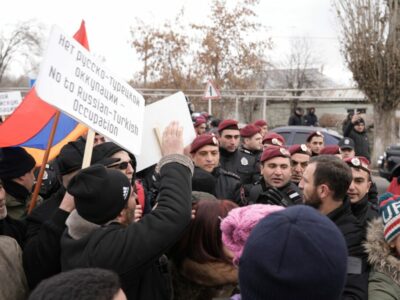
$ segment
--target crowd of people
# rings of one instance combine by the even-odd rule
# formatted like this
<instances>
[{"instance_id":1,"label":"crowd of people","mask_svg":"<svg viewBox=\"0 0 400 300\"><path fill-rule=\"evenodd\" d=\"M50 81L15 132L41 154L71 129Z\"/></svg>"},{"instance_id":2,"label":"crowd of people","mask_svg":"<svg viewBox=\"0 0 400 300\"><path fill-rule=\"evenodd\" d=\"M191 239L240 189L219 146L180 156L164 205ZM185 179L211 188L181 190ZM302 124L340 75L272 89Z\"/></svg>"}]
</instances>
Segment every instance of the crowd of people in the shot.
<instances>
[{"instance_id":1,"label":"crowd of people","mask_svg":"<svg viewBox=\"0 0 400 300\"><path fill-rule=\"evenodd\" d=\"M388 193L379 196L371 175L369 153L356 150L365 147L363 138L358 136L361 119L357 115L346 125L347 135L336 145L325 145L325 136L319 131L312 132L304 144L287 146L283 136L269 131L267 120L258 120L240 127L237 119L211 120L208 115L197 117L193 123L196 136L189 146L183 146L183 130L176 121L166 126L161 139L162 158L157 165L136 172L137 161L134 155L100 135L96 136L90 167L81 169L87 137L82 137L65 145L55 160L49 163L58 180L54 188L43 187L41 195L32 211L28 212L32 196L37 162L21 147L0 148L0 267L0 299L177 299L241 299L246 300L269 299L370 299L375 300L400 299L400 195Z\"/></svg>"}]
</instances>

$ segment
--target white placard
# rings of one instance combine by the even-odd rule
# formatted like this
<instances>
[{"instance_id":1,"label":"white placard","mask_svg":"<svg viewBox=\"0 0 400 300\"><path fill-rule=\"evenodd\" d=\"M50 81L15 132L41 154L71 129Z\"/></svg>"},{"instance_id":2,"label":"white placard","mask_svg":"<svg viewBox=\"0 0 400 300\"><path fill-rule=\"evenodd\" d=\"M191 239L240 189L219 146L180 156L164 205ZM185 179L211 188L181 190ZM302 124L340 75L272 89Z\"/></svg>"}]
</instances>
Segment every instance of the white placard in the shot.
<instances>
[{"instance_id":1,"label":"white placard","mask_svg":"<svg viewBox=\"0 0 400 300\"><path fill-rule=\"evenodd\" d=\"M17 91L13 91L9 92L6 92L0 93L0 116L3 115L8 115L12 114L15 109L19 106L22 100L21 92Z\"/></svg>"},{"instance_id":2,"label":"white placard","mask_svg":"<svg viewBox=\"0 0 400 300\"><path fill-rule=\"evenodd\" d=\"M127 150L135 154L140 154L143 128L144 102L143 97L124 81L115 76L109 70L74 39L66 36L58 26L53 26L46 53L35 86L38 96L45 101L61 110L80 122L84 123L95 131L105 136ZM116 48L116 56L118 51Z\"/></svg>"},{"instance_id":3,"label":"white placard","mask_svg":"<svg viewBox=\"0 0 400 300\"><path fill-rule=\"evenodd\" d=\"M183 128L183 142L185 147L190 144L196 136L194 129L193 124L185 97L182 92L179 92L170 96L149 105L145 106L145 122L143 130L142 150L140 156L137 156L137 172L157 163L162 158L161 150L154 132L154 128L158 128L161 135L166 127L171 121L178 121Z\"/></svg>"}]
</instances>

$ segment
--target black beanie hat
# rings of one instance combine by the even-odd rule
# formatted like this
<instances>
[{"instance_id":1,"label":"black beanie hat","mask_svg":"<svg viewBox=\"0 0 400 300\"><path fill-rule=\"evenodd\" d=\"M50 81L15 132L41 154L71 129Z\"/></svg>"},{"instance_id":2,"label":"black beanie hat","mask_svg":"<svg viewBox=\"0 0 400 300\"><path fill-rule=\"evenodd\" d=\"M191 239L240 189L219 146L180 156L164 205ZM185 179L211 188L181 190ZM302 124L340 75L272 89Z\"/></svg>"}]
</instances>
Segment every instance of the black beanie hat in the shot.
<instances>
[{"instance_id":1,"label":"black beanie hat","mask_svg":"<svg viewBox=\"0 0 400 300\"><path fill-rule=\"evenodd\" d=\"M36 163L34 159L24 148L20 147L5 147L0 149L0 179L12 179L17 178L31 171L35 167Z\"/></svg>"},{"instance_id":2,"label":"black beanie hat","mask_svg":"<svg viewBox=\"0 0 400 300\"><path fill-rule=\"evenodd\" d=\"M128 178L120 171L112 169L107 169L101 165L96 164L78 172L71 180L66 190L75 197L76 210L80 216L88 221L101 225L116 218L126 205L131 193L131 186Z\"/></svg>"},{"instance_id":3,"label":"black beanie hat","mask_svg":"<svg viewBox=\"0 0 400 300\"><path fill-rule=\"evenodd\" d=\"M60 152L56 160L57 164L58 170L59 175L65 175L78 170L81 169L84 154L85 150L85 141L80 140L70 142L63 147ZM93 149L91 163L92 164L98 163L106 166L114 163L118 161L118 159L114 159L104 156L95 146Z\"/></svg>"},{"instance_id":4,"label":"black beanie hat","mask_svg":"<svg viewBox=\"0 0 400 300\"><path fill-rule=\"evenodd\" d=\"M333 300L340 299L345 284L347 269L347 246L342 234L334 223L327 217L321 214L313 208L302 205L297 205L271 214L256 225L246 242L239 264L239 280L242 300L256 300L260 299L279 300L305 299L312 300Z\"/></svg>"},{"instance_id":5,"label":"black beanie hat","mask_svg":"<svg viewBox=\"0 0 400 300\"><path fill-rule=\"evenodd\" d=\"M132 166L134 170L136 170L136 166L137 164L135 156L131 153L124 149L118 145L112 142L106 142L95 146L94 149L98 150L104 158L105 157L110 157L114 154L120 151L124 151L127 152L132 162Z\"/></svg>"}]
</instances>

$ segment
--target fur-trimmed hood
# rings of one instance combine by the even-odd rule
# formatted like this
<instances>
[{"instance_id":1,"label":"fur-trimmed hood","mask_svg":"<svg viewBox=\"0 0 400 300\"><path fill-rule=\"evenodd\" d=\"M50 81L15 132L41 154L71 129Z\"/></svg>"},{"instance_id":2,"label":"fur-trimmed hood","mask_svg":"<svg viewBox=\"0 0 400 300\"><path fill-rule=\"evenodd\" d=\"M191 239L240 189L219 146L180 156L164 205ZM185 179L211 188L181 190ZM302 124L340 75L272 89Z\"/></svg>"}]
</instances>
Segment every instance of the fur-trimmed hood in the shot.
<instances>
[{"instance_id":1,"label":"fur-trimmed hood","mask_svg":"<svg viewBox=\"0 0 400 300\"><path fill-rule=\"evenodd\" d=\"M400 259L394 256L387 242L385 241L383 231L384 233L384 229L381 217L380 219L375 219L370 222L367 233L367 240L364 246L368 255L368 261L373 267L375 271L380 272L388 276L393 279L393 281L400 285Z\"/></svg>"}]
</instances>

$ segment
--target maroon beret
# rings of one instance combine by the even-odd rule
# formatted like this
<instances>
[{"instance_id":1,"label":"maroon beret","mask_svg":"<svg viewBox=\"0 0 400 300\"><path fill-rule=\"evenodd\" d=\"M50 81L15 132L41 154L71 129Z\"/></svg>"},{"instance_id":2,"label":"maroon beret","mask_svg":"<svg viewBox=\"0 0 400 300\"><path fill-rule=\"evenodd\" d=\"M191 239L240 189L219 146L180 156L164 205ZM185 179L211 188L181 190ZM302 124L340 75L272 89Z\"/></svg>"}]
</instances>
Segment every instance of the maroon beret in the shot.
<instances>
[{"instance_id":1,"label":"maroon beret","mask_svg":"<svg viewBox=\"0 0 400 300\"><path fill-rule=\"evenodd\" d=\"M200 116L201 117L197 117L195 120L194 127L197 127L201 125L206 123L206 119L204 117Z\"/></svg>"},{"instance_id":2,"label":"maroon beret","mask_svg":"<svg viewBox=\"0 0 400 300\"><path fill-rule=\"evenodd\" d=\"M268 124L265 120L259 119L261 120L256 120L253 124L256 126L260 127L268 125Z\"/></svg>"},{"instance_id":3,"label":"maroon beret","mask_svg":"<svg viewBox=\"0 0 400 300\"><path fill-rule=\"evenodd\" d=\"M328 145L321 149L321 150L319 154L322 155L331 155L340 154L340 147L337 145Z\"/></svg>"},{"instance_id":4,"label":"maroon beret","mask_svg":"<svg viewBox=\"0 0 400 300\"><path fill-rule=\"evenodd\" d=\"M279 146L283 146L285 144L285 140L283 136L274 132L268 132L264 137L262 142L263 144L267 144Z\"/></svg>"},{"instance_id":5,"label":"maroon beret","mask_svg":"<svg viewBox=\"0 0 400 300\"><path fill-rule=\"evenodd\" d=\"M289 151L291 155L298 153L303 154L305 154L311 156L311 153L307 146L304 144L296 144L291 146L290 145Z\"/></svg>"},{"instance_id":6,"label":"maroon beret","mask_svg":"<svg viewBox=\"0 0 400 300\"><path fill-rule=\"evenodd\" d=\"M218 131L220 132L226 129L234 129L239 130L238 123L238 121L231 119L227 119L220 122L220 123L218 127Z\"/></svg>"},{"instance_id":7,"label":"maroon beret","mask_svg":"<svg viewBox=\"0 0 400 300\"><path fill-rule=\"evenodd\" d=\"M255 125L250 124L248 125L247 125L241 129L240 128L240 133L241 137L251 137L256 134L261 132L261 128Z\"/></svg>"},{"instance_id":8,"label":"maroon beret","mask_svg":"<svg viewBox=\"0 0 400 300\"><path fill-rule=\"evenodd\" d=\"M207 133L198 136L194 139L191 145L191 148L190 153L194 153L202 147L208 145L219 146L218 141L214 134L211 134Z\"/></svg>"},{"instance_id":9,"label":"maroon beret","mask_svg":"<svg viewBox=\"0 0 400 300\"><path fill-rule=\"evenodd\" d=\"M286 148L277 146L272 146L265 149L262 154L261 157L260 161L263 162L271 159L277 157L285 157L290 158L290 153Z\"/></svg>"},{"instance_id":10,"label":"maroon beret","mask_svg":"<svg viewBox=\"0 0 400 300\"><path fill-rule=\"evenodd\" d=\"M325 136L319 131L315 131L311 133L310 132L309 136L308 136L306 141L308 142L312 141L311 140L314 136L318 136L323 138Z\"/></svg>"},{"instance_id":11,"label":"maroon beret","mask_svg":"<svg viewBox=\"0 0 400 300\"><path fill-rule=\"evenodd\" d=\"M369 173L370 173L369 165L370 163L368 159L362 156L356 156L358 157L348 158L344 160L350 167L352 167L359 168L364 170Z\"/></svg>"}]
</instances>

